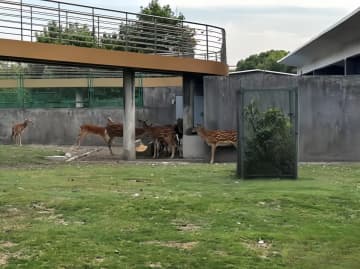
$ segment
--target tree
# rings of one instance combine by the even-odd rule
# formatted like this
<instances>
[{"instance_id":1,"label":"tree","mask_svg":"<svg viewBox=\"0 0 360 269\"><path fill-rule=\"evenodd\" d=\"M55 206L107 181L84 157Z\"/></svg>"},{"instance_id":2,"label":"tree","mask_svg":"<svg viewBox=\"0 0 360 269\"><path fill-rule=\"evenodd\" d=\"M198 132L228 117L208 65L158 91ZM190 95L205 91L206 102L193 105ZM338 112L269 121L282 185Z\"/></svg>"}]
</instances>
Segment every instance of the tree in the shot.
<instances>
[{"instance_id":1,"label":"tree","mask_svg":"<svg viewBox=\"0 0 360 269\"><path fill-rule=\"evenodd\" d=\"M176 15L171 9L169 5L161 6L157 0L152 0L146 8L142 7L137 21L126 24L122 23L119 27L119 33L103 34L102 41L103 46L108 49L118 50L122 50L145 53L178 53L184 55L193 55L196 42L194 37L195 33L194 30L184 26L182 22L185 18L183 14Z\"/></svg>"},{"instance_id":2,"label":"tree","mask_svg":"<svg viewBox=\"0 0 360 269\"><path fill-rule=\"evenodd\" d=\"M169 5L161 6L157 0L151 0L147 7L141 7L140 13L135 21L129 21L119 24L119 30L111 33L103 33L99 38L101 42L97 43L97 36L91 31L87 25L81 25L77 23L71 23L65 27L54 21L49 22L41 33L36 34L36 38L38 42L71 45L85 47L101 47L106 49L146 53L166 53L186 55L193 55L196 44L195 37L195 30L183 25L184 18L183 14L176 15L171 9Z\"/></svg>"},{"instance_id":3,"label":"tree","mask_svg":"<svg viewBox=\"0 0 360 269\"><path fill-rule=\"evenodd\" d=\"M253 69L259 69L291 73L295 73L294 67L289 67L283 64L276 62L288 54L288 52L283 50L268 50L270 51L263 52L249 56L248 58L238 61L236 67L236 71L248 70Z\"/></svg>"},{"instance_id":4,"label":"tree","mask_svg":"<svg viewBox=\"0 0 360 269\"><path fill-rule=\"evenodd\" d=\"M87 25L81 25L77 23L71 23L65 27L58 25L56 21L52 21L48 23L48 24L41 33L35 35L38 42L47 43L54 43L58 44L71 45L85 47L97 47L96 40L93 34Z\"/></svg>"}]
</instances>

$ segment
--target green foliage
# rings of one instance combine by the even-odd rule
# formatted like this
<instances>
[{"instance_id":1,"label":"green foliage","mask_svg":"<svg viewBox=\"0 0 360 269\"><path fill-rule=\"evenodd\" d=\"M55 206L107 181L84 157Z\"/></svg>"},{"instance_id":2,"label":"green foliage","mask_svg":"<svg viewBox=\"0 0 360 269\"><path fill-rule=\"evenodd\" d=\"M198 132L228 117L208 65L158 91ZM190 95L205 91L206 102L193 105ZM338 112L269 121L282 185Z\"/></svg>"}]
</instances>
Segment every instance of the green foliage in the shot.
<instances>
[{"instance_id":1,"label":"green foliage","mask_svg":"<svg viewBox=\"0 0 360 269\"><path fill-rule=\"evenodd\" d=\"M168 19L165 18L169 18L177 20L185 20L184 14L180 13L177 16L171 9L169 5L160 6L162 5L160 5L158 0L151 0L147 7L141 7L141 12L144 16L139 15L139 19L144 21L148 20L148 21L153 19L146 16L144 15L151 15L155 16L164 17L157 21L160 23L170 24L174 24L178 23Z\"/></svg>"},{"instance_id":2,"label":"green foliage","mask_svg":"<svg viewBox=\"0 0 360 269\"><path fill-rule=\"evenodd\" d=\"M238 61L236 68L236 71L256 69L268 70L280 72L295 73L295 69L293 67L289 67L283 64L276 62L288 54L288 52L283 50L270 50L268 51L257 54L252 55L245 59Z\"/></svg>"},{"instance_id":3,"label":"green foliage","mask_svg":"<svg viewBox=\"0 0 360 269\"><path fill-rule=\"evenodd\" d=\"M276 108L271 108L264 112L260 112L255 102L251 102L245 109L245 116L246 122L249 132L246 136L245 161L244 160L245 170L245 174L249 175L288 176L294 175L295 167L295 146L292 134L292 125L289 118L283 112Z\"/></svg>"},{"instance_id":4,"label":"green foliage","mask_svg":"<svg viewBox=\"0 0 360 269\"><path fill-rule=\"evenodd\" d=\"M97 47L96 40L92 32L87 25L81 25L77 23L71 23L66 27L59 26L56 21L52 21L48 23L47 27L44 28L43 32L36 34L37 42L70 45L85 47Z\"/></svg>"}]
</instances>

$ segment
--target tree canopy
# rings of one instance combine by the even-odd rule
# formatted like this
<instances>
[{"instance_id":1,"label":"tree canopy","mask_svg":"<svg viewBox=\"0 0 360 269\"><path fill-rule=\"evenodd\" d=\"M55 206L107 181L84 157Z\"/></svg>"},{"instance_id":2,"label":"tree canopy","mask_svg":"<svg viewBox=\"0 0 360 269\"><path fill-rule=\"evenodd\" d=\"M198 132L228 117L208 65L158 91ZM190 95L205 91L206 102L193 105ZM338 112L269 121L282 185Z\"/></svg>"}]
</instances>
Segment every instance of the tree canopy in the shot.
<instances>
[{"instance_id":1,"label":"tree canopy","mask_svg":"<svg viewBox=\"0 0 360 269\"><path fill-rule=\"evenodd\" d=\"M288 54L288 52L284 50L268 50L270 51L263 52L249 56L248 58L238 61L236 67L236 71L248 70L255 69L259 69L291 73L295 73L294 68L276 62Z\"/></svg>"},{"instance_id":2,"label":"tree canopy","mask_svg":"<svg viewBox=\"0 0 360 269\"><path fill-rule=\"evenodd\" d=\"M59 26L56 21L50 21L44 29L42 33L36 35L37 41L44 43L53 43L86 47L95 47L96 45L95 39L92 32L87 25L81 25L78 23L71 23L66 27Z\"/></svg>"},{"instance_id":3,"label":"tree canopy","mask_svg":"<svg viewBox=\"0 0 360 269\"><path fill-rule=\"evenodd\" d=\"M103 33L98 38L87 25L81 25L77 23L73 23L65 26L59 24L55 21L48 22L48 25L44 28L42 32L36 35L37 41L45 43L54 43L79 46L84 47L100 47L113 50L117 50L148 53L168 53L193 54L196 43L194 38L195 32L188 27L183 26L182 22L185 18L181 12L177 16L168 4L161 7L158 0L151 0L147 7L140 7L141 11L136 20L121 23L118 27L118 31ZM160 16L155 18L151 16Z\"/></svg>"}]
</instances>

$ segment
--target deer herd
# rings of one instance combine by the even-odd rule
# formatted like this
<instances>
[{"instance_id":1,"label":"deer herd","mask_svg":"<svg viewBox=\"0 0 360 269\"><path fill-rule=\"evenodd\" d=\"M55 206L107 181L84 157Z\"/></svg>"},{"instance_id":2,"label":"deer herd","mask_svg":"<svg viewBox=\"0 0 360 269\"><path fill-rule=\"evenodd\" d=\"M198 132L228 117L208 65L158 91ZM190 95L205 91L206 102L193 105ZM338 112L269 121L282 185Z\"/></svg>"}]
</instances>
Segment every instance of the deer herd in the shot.
<instances>
[{"instance_id":1,"label":"deer herd","mask_svg":"<svg viewBox=\"0 0 360 269\"><path fill-rule=\"evenodd\" d=\"M176 154L180 157L182 156L183 123L181 119L178 119L175 125L162 125L164 126L148 124L147 121L141 120L137 120L142 127L138 127L135 130L135 136L138 141L149 139L149 144L153 144L153 158L159 158L161 153L170 154L170 158L174 158ZM83 140L89 134L100 136L105 142L109 149L110 152L113 156L112 143L115 137L123 137L123 124L119 122L114 122L109 116L105 127L89 124L84 124L80 126L80 130L76 142L77 146L80 147ZM233 146L237 149L237 132L233 130L208 130L202 127L197 127L191 130L200 136L211 148L211 158L210 163L214 163L215 153L217 147L222 146ZM21 146L21 136L28 125L34 123L29 119L25 119L24 122L15 124L12 127L12 131L11 138L17 145ZM147 146L145 146L141 143L136 149L138 151L143 151L147 149Z\"/></svg>"}]
</instances>

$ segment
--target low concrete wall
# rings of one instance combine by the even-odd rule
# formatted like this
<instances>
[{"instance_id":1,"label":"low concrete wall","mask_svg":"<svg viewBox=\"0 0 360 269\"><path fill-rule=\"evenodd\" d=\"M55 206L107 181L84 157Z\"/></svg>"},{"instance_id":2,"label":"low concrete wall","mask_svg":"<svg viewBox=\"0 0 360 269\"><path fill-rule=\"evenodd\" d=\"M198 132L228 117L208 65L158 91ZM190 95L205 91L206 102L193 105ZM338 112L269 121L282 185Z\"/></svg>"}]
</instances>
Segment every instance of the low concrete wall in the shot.
<instances>
[{"instance_id":1,"label":"low concrete wall","mask_svg":"<svg viewBox=\"0 0 360 269\"><path fill-rule=\"evenodd\" d=\"M303 77L299 78L300 99L300 117L299 155L301 161L360 161L360 76L317 76L315 77Z\"/></svg>"}]
</instances>

